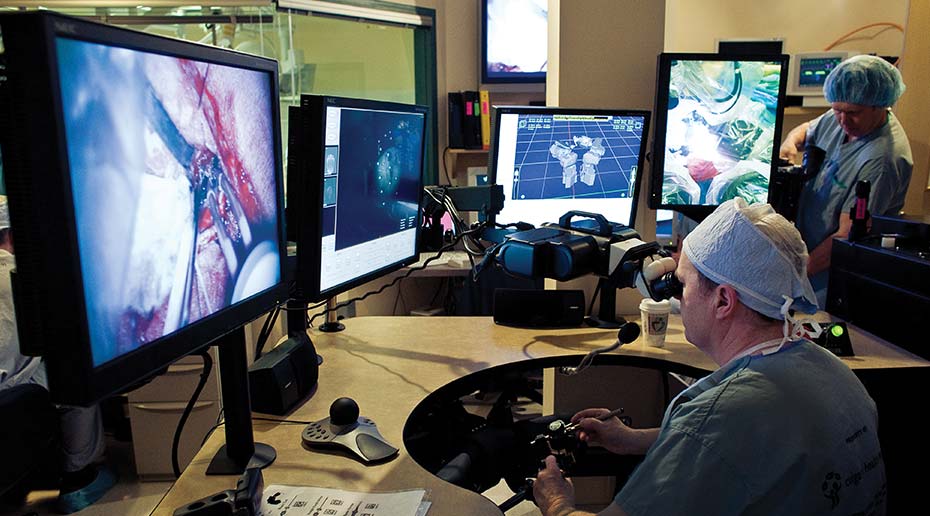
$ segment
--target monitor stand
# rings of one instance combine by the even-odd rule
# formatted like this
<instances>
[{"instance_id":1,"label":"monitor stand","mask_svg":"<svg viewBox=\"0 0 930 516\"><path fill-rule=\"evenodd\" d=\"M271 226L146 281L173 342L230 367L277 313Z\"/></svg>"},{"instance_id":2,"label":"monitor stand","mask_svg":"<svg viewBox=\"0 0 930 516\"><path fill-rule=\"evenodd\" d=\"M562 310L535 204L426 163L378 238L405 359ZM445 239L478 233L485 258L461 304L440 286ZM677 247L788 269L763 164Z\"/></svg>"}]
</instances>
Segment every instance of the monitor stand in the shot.
<instances>
[{"instance_id":1,"label":"monitor stand","mask_svg":"<svg viewBox=\"0 0 930 516\"><path fill-rule=\"evenodd\" d=\"M627 322L625 319L616 315L616 292L617 288L613 281L605 278L600 278L598 282L599 302L598 316L590 316L585 318L585 323L589 326L605 329L617 329Z\"/></svg>"},{"instance_id":2,"label":"monitor stand","mask_svg":"<svg viewBox=\"0 0 930 516\"><path fill-rule=\"evenodd\" d=\"M336 306L335 296L327 299L325 307L326 313L326 320L318 329L323 332L336 332L344 330L345 326L338 321L335 308Z\"/></svg>"},{"instance_id":3,"label":"monitor stand","mask_svg":"<svg viewBox=\"0 0 930 516\"><path fill-rule=\"evenodd\" d=\"M247 369L246 340L244 327L240 327L212 342L218 349L225 423L225 432L226 442L216 454L207 468L206 475L240 475L249 467L263 468L271 464L276 458L276 452L274 448L266 444L254 442L252 427L250 398Z\"/></svg>"}]
</instances>

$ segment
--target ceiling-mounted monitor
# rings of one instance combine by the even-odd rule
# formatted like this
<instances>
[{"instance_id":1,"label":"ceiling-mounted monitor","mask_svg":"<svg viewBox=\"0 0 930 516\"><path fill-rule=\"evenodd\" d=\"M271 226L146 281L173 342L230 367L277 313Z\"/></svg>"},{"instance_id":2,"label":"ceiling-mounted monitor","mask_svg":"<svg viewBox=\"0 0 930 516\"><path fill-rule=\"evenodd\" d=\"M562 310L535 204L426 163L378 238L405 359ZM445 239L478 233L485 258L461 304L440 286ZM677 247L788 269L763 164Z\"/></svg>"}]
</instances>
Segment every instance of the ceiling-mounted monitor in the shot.
<instances>
[{"instance_id":1,"label":"ceiling-mounted monitor","mask_svg":"<svg viewBox=\"0 0 930 516\"><path fill-rule=\"evenodd\" d=\"M548 60L548 0L481 0L481 84L508 84L545 83Z\"/></svg>"}]
</instances>

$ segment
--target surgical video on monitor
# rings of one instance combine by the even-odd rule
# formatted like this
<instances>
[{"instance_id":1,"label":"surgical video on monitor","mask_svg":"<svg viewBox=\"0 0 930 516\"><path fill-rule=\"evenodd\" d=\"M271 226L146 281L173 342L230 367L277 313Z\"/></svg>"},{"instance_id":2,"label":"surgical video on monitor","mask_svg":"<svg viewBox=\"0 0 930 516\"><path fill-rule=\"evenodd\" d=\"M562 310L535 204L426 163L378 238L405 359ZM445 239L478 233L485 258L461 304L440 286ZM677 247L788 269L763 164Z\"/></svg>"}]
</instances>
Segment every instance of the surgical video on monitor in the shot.
<instances>
[{"instance_id":1,"label":"surgical video on monitor","mask_svg":"<svg viewBox=\"0 0 930 516\"><path fill-rule=\"evenodd\" d=\"M321 246L321 290L325 291L407 258L415 254L425 127L425 113L342 107L327 107L324 160L323 239Z\"/></svg>"},{"instance_id":2,"label":"surgical video on monitor","mask_svg":"<svg viewBox=\"0 0 930 516\"><path fill-rule=\"evenodd\" d=\"M643 137L644 117L640 115L622 116L600 114L534 113L506 113L501 115L497 136L496 182L505 188L505 206L496 219L503 223L526 222L536 225L557 220L560 215L572 209L601 213L611 221L626 224L629 219Z\"/></svg>"},{"instance_id":3,"label":"surgical video on monitor","mask_svg":"<svg viewBox=\"0 0 930 516\"><path fill-rule=\"evenodd\" d=\"M535 75L544 76L547 69L548 9L547 0L486 0L486 42L486 77L491 79Z\"/></svg>"},{"instance_id":4,"label":"surgical video on monitor","mask_svg":"<svg viewBox=\"0 0 930 516\"><path fill-rule=\"evenodd\" d=\"M732 198L741 197L751 204L767 201L768 189L776 127L782 68L780 62L715 60L695 60L671 60L668 90L659 94L668 94L667 124L665 138L662 205L717 205Z\"/></svg>"},{"instance_id":5,"label":"surgical video on monitor","mask_svg":"<svg viewBox=\"0 0 930 516\"><path fill-rule=\"evenodd\" d=\"M268 73L177 58L65 38L58 38L59 74L85 300L95 367L277 285L280 280L277 177L275 144L274 95Z\"/></svg>"}]
</instances>

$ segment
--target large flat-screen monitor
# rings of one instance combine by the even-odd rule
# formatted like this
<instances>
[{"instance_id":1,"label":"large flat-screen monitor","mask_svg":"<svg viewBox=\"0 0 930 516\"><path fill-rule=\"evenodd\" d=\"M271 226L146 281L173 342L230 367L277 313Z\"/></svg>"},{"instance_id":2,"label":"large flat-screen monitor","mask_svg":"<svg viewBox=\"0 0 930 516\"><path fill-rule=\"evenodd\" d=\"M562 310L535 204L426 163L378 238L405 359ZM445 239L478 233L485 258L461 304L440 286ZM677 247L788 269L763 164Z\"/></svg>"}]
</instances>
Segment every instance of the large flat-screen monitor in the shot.
<instances>
[{"instance_id":1,"label":"large flat-screen monitor","mask_svg":"<svg viewBox=\"0 0 930 516\"><path fill-rule=\"evenodd\" d=\"M294 223L297 247L297 287L302 298L312 301L323 300L417 261L417 245L421 218L419 206L422 190L427 107L397 103L326 96L302 95L299 109L290 111L297 119L290 119L288 186L289 224Z\"/></svg>"},{"instance_id":2,"label":"large flat-screen monitor","mask_svg":"<svg viewBox=\"0 0 930 516\"><path fill-rule=\"evenodd\" d=\"M87 404L113 394L261 315L287 295L282 276L284 261L283 191L276 61L146 34L45 12L0 16L6 59L0 135L17 265L14 288L17 321L22 351L44 356L53 400L64 403Z\"/></svg>"},{"instance_id":3,"label":"large flat-screen monitor","mask_svg":"<svg viewBox=\"0 0 930 516\"><path fill-rule=\"evenodd\" d=\"M767 201L770 174L776 162L782 123L787 75L787 56L725 56L718 54L661 54L658 59L656 98L656 120L650 200L650 207L670 209L698 215L710 212L714 207L731 198L741 197L751 204Z\"/></svg>"},{"instance_id":4,"label":"large flat-screen monitor","mask_svg":"<svg viewBox=\"0 0 930 516\"><path fill-rule=\"evenodd\" d=\"M486 84L517 83L545 83L548 58L548 0L482 0L481 17L482 28L481 41L481 83Z\"/></svg>"},{"instance_id":5,"label":"large flat-screen monitor","mask_svg":"<svg viewBox=\"0 0 930 516\"><path fill-rule=\"evenodd\" d=\"M650 117L649 111L511 106L495 107L489 182L502 185L505 199L503 208L494 221L500 224L524 222L537 226L545 222L555 222L568 211L577 210L601 214L609 221L633 227L639 179L643 167Z\"/></svg>"}]
</instances>

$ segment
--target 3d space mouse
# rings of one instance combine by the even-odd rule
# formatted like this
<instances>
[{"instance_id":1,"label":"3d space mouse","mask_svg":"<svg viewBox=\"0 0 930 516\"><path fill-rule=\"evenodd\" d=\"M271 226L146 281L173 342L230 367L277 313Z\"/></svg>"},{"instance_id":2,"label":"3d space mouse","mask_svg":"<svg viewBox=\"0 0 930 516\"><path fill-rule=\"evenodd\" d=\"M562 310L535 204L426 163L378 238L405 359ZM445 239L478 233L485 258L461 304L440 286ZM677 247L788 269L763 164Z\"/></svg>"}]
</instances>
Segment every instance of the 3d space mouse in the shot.
<instances>
[{"instance_id":1,"label":"3d space mouse","mask_svg":"<svg viewBox=\"0 0 930 516\"><path fill-rule=\"evenodd\" d=\"M359 417L359 408L356 402L350 398L344 397L336 399L331 405L329 417L307 425L302 433L303 442L309 446L326 446L339 445L349 449L365 461L370 462L382 460L397 454L399 449L389 444L379 432L374 422L366 417Z\"/></svg>"}]
</instances>

